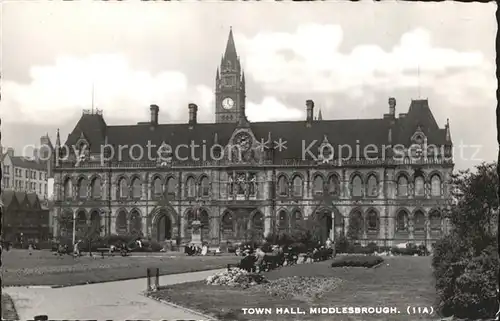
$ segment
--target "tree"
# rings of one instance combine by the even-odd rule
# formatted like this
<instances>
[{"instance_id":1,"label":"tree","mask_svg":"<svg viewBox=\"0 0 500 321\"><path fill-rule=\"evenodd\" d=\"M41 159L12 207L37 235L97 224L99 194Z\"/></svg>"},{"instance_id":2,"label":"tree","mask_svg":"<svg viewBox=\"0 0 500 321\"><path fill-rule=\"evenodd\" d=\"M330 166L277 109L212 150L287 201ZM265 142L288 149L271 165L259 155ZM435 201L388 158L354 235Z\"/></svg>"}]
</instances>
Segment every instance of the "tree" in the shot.
<instances>
[{"instance_id":1,"label":"tree","mask_svg":"<svg viewBox=\"0 0 500 321\"><path fill-rule=\"evenodd\" d=\"M439 296L439 309L444 316L451 316L475 319L493 317L498 307L496 296L496 287L498 280L498 231L497 227L499 203L497 194L498 182L498 176L496 172L496 164L482 164L477 167L475 172L468 171L462 171L452 177L451 181L452 191L452 202L445 214L451 225L451 232L440 240L436 245L432 260L436 282L436 289Z\"/></svg>"},{"instance_id":2,"label":"tree","mask_svg":"<svg viewBox=\"0 0 500 321\"><path fill-rule=\"evenodd\" d=\"M96 225L93 221L90 225L88 224L76 226L75 240L85 240L85 242L88 247L89 255L92 255L92 244L96 242L100 239L100 235L104 227L98 221ZM63 242L72 242L73 226L75 218L71 215L58 215L57 219L61 232L63 232L61 238Z\"/></svg>"},{"instance_id":3,"label":"tree","mask_svg":"<svg viewBox=\"0 0 500 321\"><path fill-rule=\"evenodd\" d=\"M360 218L356 216L353 216L349 218L349 223L347 233L347 238L351 240L358 240L360 236L360 234L362 230L362 222Z\"/></svg>"}]
</instances>

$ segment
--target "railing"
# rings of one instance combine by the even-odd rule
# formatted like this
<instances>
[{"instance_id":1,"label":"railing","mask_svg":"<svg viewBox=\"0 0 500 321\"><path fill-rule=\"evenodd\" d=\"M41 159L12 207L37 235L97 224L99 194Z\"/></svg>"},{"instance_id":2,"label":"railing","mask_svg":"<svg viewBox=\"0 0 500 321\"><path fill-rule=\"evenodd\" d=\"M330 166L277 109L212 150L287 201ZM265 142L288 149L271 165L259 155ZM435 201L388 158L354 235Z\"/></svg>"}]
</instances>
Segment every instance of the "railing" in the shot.
<instances>
[{"instance_id":1,"label":"railing","mask_svg":"<svg viewBox=\"0 0 500 321\"><path fill-rule=\"evenodd\" d=\"M402 160L386 159L369 160L365 159L353 159L341 160L321 161L293 159L282 159L276 162L269 161L251 162L236 162L228 160L214 161L173 161L168 165L162 165L155 161L114 161L110 162L98 161L59 161L56 165L56 169L62 170L79 168L86 169L104 169L115 168L125 169L154 168L177 169L199 167L260 167L313 167L322 166L335 167L366 166L371 167L376 166L381 167L385 166L408 165L425 165L429 164L446 165L454 165L453 160L447 159L425 158L426 159L414 160L407 162Z\"/></svg>"}]
</instances>

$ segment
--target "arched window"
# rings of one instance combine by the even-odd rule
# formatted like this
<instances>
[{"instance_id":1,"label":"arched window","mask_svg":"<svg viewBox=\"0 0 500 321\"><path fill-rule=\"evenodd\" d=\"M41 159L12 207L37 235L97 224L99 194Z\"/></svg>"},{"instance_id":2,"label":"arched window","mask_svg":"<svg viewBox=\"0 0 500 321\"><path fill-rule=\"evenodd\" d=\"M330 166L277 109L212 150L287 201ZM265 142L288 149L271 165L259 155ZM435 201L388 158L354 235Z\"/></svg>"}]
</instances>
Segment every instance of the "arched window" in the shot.
<instances>
[{"instance_id":1,"label":"arched window","mask_svg":"<svg viewBox=\"0 0 500 321\"><path fill-rule=\"evenodd\" d=\"M96 177L92 180L91 185L91 196L93 199L100 198L101 198L101 179L98 177Z\"/></svg>"},{"instance_id":2,"label":"arched window","mask_svg":"<svg viewBox=\"0 0 500 321\"><path fill-rule=\"evenodd\" d=\"M176 188L176 182L174 178L172 177L171 177L167 179L166 190L166 195L168 199L172 199L175 198Z\"/></svg>"},{"instance_id":3,"label":"arched window","mask_svg":"<svg viewBox=\"0 0 500 321\"><path fill-rule=\"evenodd\" d=\"M364 230L364 223L362 215L359 211L356 211L352 212L349 218L349 225L348 236L353 239L358 239L361 237Z\"/></svg>"},{"instance_id":4,"label":"arched window","mask_svg":"<svg viewBox=\"0 0 500 321\"><path fill-rule=\"evenodd\" d=\"M225 239L231 238L233 235L234 230L233 217L231 213L225 213L222 218L222 223L221 225L223 233Z\"/></svg>"},{"instance_id":5,"label":"arched window","mask_svg":"<svg viewBox=\"0 0 500 321\"><path fill-rule=\"evenodd\" d=\"M339 196L340 192L340 186L338 178L336 175L331 175L328 182L328 189L329 195L335 196Z\"/></svg>"},{"instance_id":6,"label":"arched window","mask_svg":"<svg viewBox=\"0 0 500 321\"><path fill-rule=\"evenodd\" d=\"M261 235L264 230L264 217L262 213L260 212L256 212L252 218L252 229L256 230L256 231L260 232Z\"/></svg>"},{"instance_id":7,"label":"arched window","mask_svg":"<svg viewBox=\"0 0 500 321\"><path fill-rule=\"evenodd\" d=\"M194 211L191 209L187 212L186 216L187 222L187 227L190 231L192 227L192 222L194 221L195 215Z\"/></svg>"},{"instance_id":8,"label":"arched window","mask_svg":"<svg viewBox=\"0 0 500 321\"><path fill-rule=\"evenodd\" d=\"M401 232L408 232L408 215L405 211L401 211L397 214L396 221L396 231Z\"/></svg>"},{"instance_id":9,"label":"arched window","mask_svg":"<svg viewBox=\"0 0 500 321\"><path fill-rule=\"evenodd\" d=\"M397 192L398 196L408 196L408 181L406 177L404 176L400 176L398 180Z\"/></svg>"},{"instance_id":10,"label":"arched window","mask_svg":"<svg viewBox=\"0 0 500 321\"><path fill-rule=\"evenodd\" d=\"M324 182L323 178L319 175L318 175L314 178L313 185L313 191L314 195L322 195L324 190Z\"/></svg>"},{"instance_id":11,"label":"arched window","mask_svg":"<svg viewBox=\"0 0 500 321\"><path fill-rule=\"evenodd\" d=\"M425 191L424 180L422 176L417 176L415 179L415 196L425 196Z\"/></svg>"},{"instance_id":12,"label":"arched window","mask_svg":"<svg viewBox=\"0 0 500 321\"><path fill-rule=\"evenodd\" d=\"M287 196L288 194L288 182L285 176L280 176L278 180L278 192L279 196Z\"/></svg>"},{"instance_id":13,"label":"arched window","mask_svg":"<svg viewBox=\"0 0 500 321\"><path fill-rule=\"evenodd\" d=\"M137 177L133 179L132 184L132 197L135 199L140 199L142 194L141 182L139 178L138 179Z\"/></svg>"},{"instance_id":14,"label":"arched window","mask_svg":"<svg viewBox=\"0 0 500 321\"><path fill-rule=\"evenodd\" d=\"M300 211L299 210L295 210L292 215L292 226L293 228L297 228L301 224L302 220L302 215Z\"/></svg>"},{"instance_id":15,"label":"arched window","mask_svg":"<svg viewBox=\"0 0 500 321\"><path fill-rule=\"evenodd\" d=\"M99 212L97 211L93 211L91 214L91 227L90 234L93 235L99 235L101 231L101 217Z\"/></svg>"},{"instance_id":16,"label":"arched window","mask_svg":"<svg viewBox=\"0 0 500 321\"><path fill-rule=\"evenodd\" d=\"M116 220L116 230L117 234L126 234L127 232L127 214L124 210L120 210L117 215Z\"/></svg>"},{"instance_id":17,"label":"arched window","mask_svg":"<svg viewBox=\"0 0 500 321\"><path fill-rule=\"evenodd\" d=\"M379 221L378 216L376 212L372 210L367 214L367 227L368 231L374 232L378 231L379 227Z\"/></svg>"},{"instance_id":18,"label":"arched window","mask_svg":"<svg viewBox=\"0 0 500 321\"><path fill-rule=\"evenodd\" d=\"M76 222L75 222L77 234L78 237L84 237L86 232L85 230L87 226L87 220L86 213L83 211L79 211L76 215Z\"/></svg>"},{"instance_id":19,"label":"arched window","mask_svg":"<svg viewBox=\"0 0 500 321\"><path fill-rule=\"evenodd\" d=\"M73 187L72 183L71 178L67 178L64 183L64 199L72 199L73 195Z\"/></svg>"},{"instance_id":20,"label":"arched window","mask_svg":"<svg viewBox=\"0 0 500 321\"><path fill-rule=\"evenodd\" d=\"M142 231L142 219L140 214L137 210L133 210L130 215L129 228L130 233L134 234L135 235L140 235Z\"/></svg>"},{"instance_id":21,"label":"arched window","mask_svg":"<svg viewBox=\"0 0 500 321\"><path fill-rule=\"evenodd\" d=\"M293 179L293 196L298 197L302 197L302 193L303 185L301 177L297 175Z\"/></svg>"},{"instance_id":22,"label":"arched window","mask_svg":"<svg viewBox=\"0 0 500 321\"><path fill-rule=\"evenodd\" d=\"M288 213L285 211L283 210L279 212L279 217L278 226L281 231L287 231L289 228L289 222Z\"/></svg>"},{"instance_id":23,"label":"arched window","mask_svg":"<svg viewBox=\"0 0 500 321\"><path fill-rule=\"evenodd\" d=\"M125 178L121 178L119 181L118 188L118 192L119 198L126 198L128 197L129 191L126 180Z\"/></svg>"},{"instance_id":24,"label":"arched window","mask_svg":"<svg viewBox=\"0 0 500 321\"><path fill-rule=\"evenodd\" d=\"M189 197L195 197L196 195L196 190L195 181L193 177L189 177L186 181L186 196Z\"/></svg>"},{"instance_id":25,"label":"arched window","mask_svg":"<svg viewBox=\"0 0 500 321\"><path fill-rule=\"evenodd\" d=\"M208 177L205 176L201 179L200 184L200 196L206 197L209 196L209 182Z\"/></svg>"},{"instance_id":26,"label":"arched window","mask_svg":"<svg viewBox=\"0 0 500 321\"><path fill-rule=\"evenodd\" d=\"M431 179L431 196L438 197L436 196L441 196L441 181L440 177L436 174L437 175L433 175Z\"/></svg>"},{"instance_id":27,"label":"arched window","mask_svg":"<svg viewBox=\"0 0 500 321\"><path fill-rule=\"evenodd\" d=\"M425 218L424 214L420 211L417 211L414 215L414 231L418 231L422 232L425 231Z\"/></svg>"},{"instance_id":28,"label":"arched window","mask_svg":"<svg viewBox=\"0 0 500 321\"><path fill-rule=\"evenodd\" d=\"M78 195L80 199L83 199L87 198L88 194L88 184L87 179L86 179L82 177L82 178L79 179L78 184Z\"/></svg>"},{"instance_id":29,"label":"arched window","mask_svg":"<svg viewBox=\"0 0 500 321\"><path fill-rule=\"evenodd\" d=\"M378 196L378 184L377 179L374 175L370 175L367 186L367 195L373 197Z\"/></svg>"},{"instance_id":30,"label":"arched window","mask_svg":"<svg viewBox=\"0 0 500 321\"><path fill-rule=\"evenodd\" d=\"M209 217L208 213L204 210L201 210L199 215L199 219L201 224L202 240L205 241L209 241L209 234L210 228L209 221Z\"/></svg>"},{"instance_id":31,"label":"arched window","mask_svg":"<svg viewBox=\"0 0 500 321\"><path fill-rule=\"evenodd\" d=\"M158 199L162 197L163 191L162 182L160 177L156 177L153 181L153 197L154 199Z\"/></svg>"},{"instance_id":32,"label":"arched window","mask_svg":"<svg viewBox=\"0 0 500 321\"><path fill-rule=\"evenodd\" d=\"M434 211L429 215L430 223L430 229L433 231L441 231L442 227L442 219L440 214L438 211Z\"/></svg>"},{"instance_id":33,"label":"arched window","mask_svg":"<svg viewBox=\"0 0 500 321\"><path fill-rule=\"evenodd\" d=\"M352 196L357 197L361 197L362 195L362 182L361 178L357 175L353 177L352 182Z\"/></svg>"},{"instance_id":34,"label":"arched window","mask_svg":"<svg viewBox=\"0 0 500 321\"><path fill-rule=\"evenodd\" d=\"M72 236L73 230L73 213L69 211L67 211L62 214L60 218L60 223L61 236L70 237Z\"/></svg>"}]
</instances>

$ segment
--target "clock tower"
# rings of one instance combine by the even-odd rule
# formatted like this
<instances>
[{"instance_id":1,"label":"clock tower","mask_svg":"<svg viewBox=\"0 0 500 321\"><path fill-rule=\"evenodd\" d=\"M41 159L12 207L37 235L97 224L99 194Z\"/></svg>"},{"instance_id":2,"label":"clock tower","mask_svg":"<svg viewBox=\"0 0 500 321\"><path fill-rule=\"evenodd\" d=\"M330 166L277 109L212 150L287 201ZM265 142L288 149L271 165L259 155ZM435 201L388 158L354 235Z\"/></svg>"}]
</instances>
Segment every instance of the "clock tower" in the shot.
<instances>
[{"instance_id":1,"label":"clock tower","mask_svg":"<svg viewBox=\"0 0 500 321\"><path fill-rule=\"evenodd\" d=\"M238 122L244 113L245 103L245 79L244 74L241 69L240 61L237 55L233 35L231 28L229 34L225 52L221 59L221 64L216 73L215 104L215 113L216 123L229 123Z\"/></svg>"}]
</instances>

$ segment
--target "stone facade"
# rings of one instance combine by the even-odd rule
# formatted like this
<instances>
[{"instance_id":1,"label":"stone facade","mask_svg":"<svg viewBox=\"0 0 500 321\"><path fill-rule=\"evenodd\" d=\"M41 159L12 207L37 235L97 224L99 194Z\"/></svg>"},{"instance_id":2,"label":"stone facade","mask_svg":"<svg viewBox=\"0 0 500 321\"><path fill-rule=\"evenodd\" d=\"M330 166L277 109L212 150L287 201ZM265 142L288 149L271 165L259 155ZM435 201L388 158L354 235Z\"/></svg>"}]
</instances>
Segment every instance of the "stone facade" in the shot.
<instances>
[{"instance_id":1,"label":"stone facade","mask_svg":"<svg viewBox=\"0 0 500 321\"><path fill-rule=\"evenodd\" d=\"M58 150L65 146L71 150L56 160L54 183L54 217L75 217L79 226L100 225L102 234L138 233L158 241L173 240L182 243L191 241L191 221L198 219L202 224L202 240L215 244L248 240L274 232L291 231L311 216L318 220L323 229L323 238L346 234L352 221L360 222L357 238L361 243L375 242L389 246L408 241L430 245L446 231L446 225L441 213L450 198L448 182L453 169L449 123L442 130L435 122L426 100L412 101L408 113L395 117L395 99L389 99L389 113L379 120L323 120L321 116L314 120L314 103L309 100L306 104L307 117L305 121L256 123L249 122L245 115L244 79L235 48L228 48L216 76L216 124L197 124L197 105L189 104L189 122L185 124L158 124L159 106L151 105L151 122L128 126L107 126L100 112L85 112L66 143L61 147L59 136L56 145ZM159 152L155 160L135 160L112 157L102 152L102 145L117 147L122 144L145 144L152 141L158 146L165 144L172 146L198 139L212 152L218 145L221 158L205 160L198 157L183 158L169 150L166 157ZM344 143L354 148L362 140L387 149L375 159L326 157L325 148ZM304 150L304 141L315 141L313 152L319 151L318 158ZM54 235L65 235L71 227L54 225ZM235 47L231 31L227 47ZM281 139L288 140L286 148L277 144ZM430 149L429 144L435 144L440 149ZM232 158L235 145L239 154ZM233 80L223 81L227 75Z\"/></svg>"}]
</instances>

